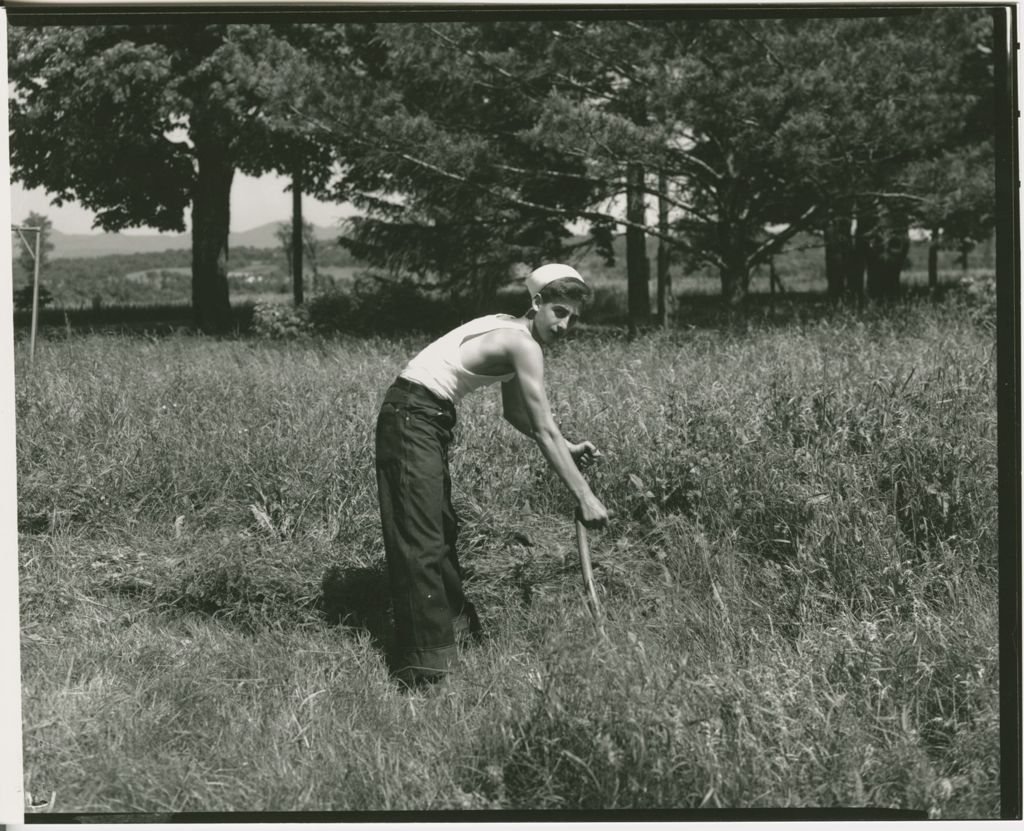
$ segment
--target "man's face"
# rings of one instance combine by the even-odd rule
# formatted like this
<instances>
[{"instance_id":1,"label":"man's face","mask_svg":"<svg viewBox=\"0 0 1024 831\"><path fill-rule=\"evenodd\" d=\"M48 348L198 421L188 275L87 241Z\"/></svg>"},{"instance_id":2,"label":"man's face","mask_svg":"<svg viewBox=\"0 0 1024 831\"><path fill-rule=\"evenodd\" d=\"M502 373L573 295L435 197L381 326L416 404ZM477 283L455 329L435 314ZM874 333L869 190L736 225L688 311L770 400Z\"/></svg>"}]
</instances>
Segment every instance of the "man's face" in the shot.
<instances>
[{"instance_id":1,"label":"man's face","mask_svg":"<svg viewBox=\"0 0 1024 831\"><path fill-rule=\"evenodd\" d=\"M536 340L543 345L549 344L559 339L565 335L578 318L580 309L577 302L566 300L560 300L548 303L535 301L536 312L533 322L533 334Z\"/></svg>"}]
</instances>

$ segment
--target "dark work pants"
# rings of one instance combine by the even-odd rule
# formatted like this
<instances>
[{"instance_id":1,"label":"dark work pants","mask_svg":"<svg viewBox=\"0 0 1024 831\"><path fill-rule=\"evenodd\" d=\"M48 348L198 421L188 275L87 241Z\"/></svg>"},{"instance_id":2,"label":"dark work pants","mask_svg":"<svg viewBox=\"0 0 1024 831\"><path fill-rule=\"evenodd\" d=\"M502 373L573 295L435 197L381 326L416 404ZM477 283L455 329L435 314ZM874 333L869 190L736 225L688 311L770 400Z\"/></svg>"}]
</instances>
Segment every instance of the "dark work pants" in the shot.
<instances>
[{"instance_id":1,"label":"dark work pants","mask_svg":"<svg viewBox=\"0 0 1024 831\"><path fill-rule=\"evenodd\" d=\"M462 573L456 554L458 521L452 506L448 456L456 418L453 404L430 393L420 385L400 378L388 389L377 420L375 440L378 495L397 640L396 673L407 680L434 676L451 668L456 658L456 628L478 628L475 612L465 598L462 587Z\"/></svg>"}]
</instances>

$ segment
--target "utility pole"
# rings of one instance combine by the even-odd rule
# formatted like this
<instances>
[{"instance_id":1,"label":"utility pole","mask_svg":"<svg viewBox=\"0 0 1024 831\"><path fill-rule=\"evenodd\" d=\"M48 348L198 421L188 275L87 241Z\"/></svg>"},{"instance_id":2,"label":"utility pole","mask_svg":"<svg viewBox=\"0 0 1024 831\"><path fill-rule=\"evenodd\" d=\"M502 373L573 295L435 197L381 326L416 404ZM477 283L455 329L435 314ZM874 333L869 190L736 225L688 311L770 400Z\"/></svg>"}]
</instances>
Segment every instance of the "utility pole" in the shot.
<instances>
[{"instance_id":1,"label":"utility pole","mask_svg":"<svg viewBox=\"0 0 1024 831\"><path fill-rule=\"evenodd\" d=\"M293 290L294 302L296 306L302 305L303 301L303 235L301 170L297 165L293 174L292 187L293 206L292 227L292 256Z\"/></svg>"},{"instance_id":2,"label":"utility pole","mask_svg":"<svg viewBox=\"0 0 1024 831\"><path fill-rule=\"evenodd\" d=\"M37 331L39 294L39 280L42 228L27 226L12 226L12 230L17 231L22 242L33 259L33 282L32 305L30 337L30 367L34 361L34 349ZM23 233L25 231L32 231L36 233L34 249L30 246Z\"/></svg>"}]
</instances>

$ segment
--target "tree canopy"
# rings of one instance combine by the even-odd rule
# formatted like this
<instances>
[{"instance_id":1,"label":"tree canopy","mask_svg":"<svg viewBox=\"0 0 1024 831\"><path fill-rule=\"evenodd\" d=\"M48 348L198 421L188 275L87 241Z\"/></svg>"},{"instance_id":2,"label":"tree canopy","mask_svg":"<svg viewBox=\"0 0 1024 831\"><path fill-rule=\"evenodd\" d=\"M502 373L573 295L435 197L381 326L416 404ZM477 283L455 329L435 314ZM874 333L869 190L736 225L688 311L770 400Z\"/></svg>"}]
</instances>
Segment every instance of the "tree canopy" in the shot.
<instances>
[{"instance_id":1,"label":"tree canopy","mask_svg":"<svg viewBox=\"0 0 1024 831\"><path fill-rule=\"evenodd\" d=\"M18 234L19 239L15 244L15 260L21 271L31 279L35 267L36 233L39 235L39 250L40 270L45 273L45 266L49 259L49 253L55 248L50 238L52 227L52 222L47 216L31 211L19 225L23 228L37 228L38 232L25 232Z\"/></svg>"},{"instance_id":2,"label":"tree canopy","mask_svg":"<svg viewBox=\"0 0 1024 831\"><path fill-rule=\"evenodd\" d=\"M980 239L991 229L993 210L991 19L983 8L912 8L885 14L766 17L667 15L662 19L563 19L473 22L229 24L73 28L12 28L12 172L17 179L97 210L97 224L108 230L143 224L179 231L191 205L194 241L193 299L203 325L216 329L227 306L225 267L230 185L234 171L285 173L307 192L359 207L343 242L363 260L483 303L510 277L512 264L566 256L570 223L588 223L591 243L610 257L612 233L626 232L630 317L641 321L648 310L645 237L656 236L680 263L717 269L724 297L738 302L747 291L751 273L802 231L823 234L830 287L858 291L866 270L869 290L881 291L898 279L909 227L922 227L950 241Z\"/></svg>"},{"instance_id":3,"label":"tree canopy","mask_svg":"<svg viewBox=\"0 0 1024 831\"><path fill-rule=\"evenodd\" d=\"M331 165L301 140L301 132L269 117L264 103L272 92L263 83L275 67L288 77L283 61L301 54L302 41L288 49L279 42L289 34L305 35L301 28L274 28L263 25L208 23L199 15L181 24L141 25L10 27L9 69L13 88L10 103L12 176L30 187L42 187L54 195L56 205L71 199L96 212L96 225L109 232L142 225L179 233L185 229L185 211L191 207L193 246L193 303L197 324L209 331L223 330L230 320L226 274L231 184L236 170L257 174L273 170L290 173L298 156L306 157L315 182L330 174Z\"/></svg>"},{"instance_id":4,"label":"tree canopy","mask_svg":"<svg viewBox=\"0 0 1024 831\"><path fill-rule=\"evenodd\" d=\"M318 70L318 90L296 112L345 150L345 178L337 194L364 209L347 240L353 251L381 265L432 276L457 287L494 287L516 259L536 261L564 244L567 222L586 220L605 251L612 229L661 237L688 265L717 268L726 298L742 299L753 268L768 260L800 232L858 228L863 257L843 268L869 267L869 281L895 254L909 227L942 225L949 233L981 235L992 212L990 78L983 60L991 23L983 9L929 9L884 16L632 20L536 21L363 26L347 28L348 62L328 62ZM656 198L668 205L668 224L656 226L650 208Z\"/></svg>"}]
</instances>

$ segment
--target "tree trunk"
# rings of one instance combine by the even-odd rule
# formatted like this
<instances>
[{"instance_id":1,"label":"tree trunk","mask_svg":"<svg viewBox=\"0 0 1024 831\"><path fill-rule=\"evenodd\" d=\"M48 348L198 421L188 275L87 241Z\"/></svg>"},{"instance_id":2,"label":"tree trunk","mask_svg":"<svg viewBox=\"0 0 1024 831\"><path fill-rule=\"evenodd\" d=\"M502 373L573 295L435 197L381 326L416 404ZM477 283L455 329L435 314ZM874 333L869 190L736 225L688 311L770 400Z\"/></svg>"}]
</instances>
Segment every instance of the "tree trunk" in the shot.
<instances>
[{"instance_id":1,"label":"tree trunk","mask_svg":"<svg viewBox=\"0 0 1024 831\"><path fill-rule=\"evenodd\" d=\"M834 216L829 218L824 230L825 252L825 270L827 285L827 292L830 299L837 302L842 300L847 282L847 273L849 269L852 252L852 237L850 228L851 222L849 217L841 216Z\"/></svg>"},{"instance_id":2,"label":"tree trunk","mask_svg":"<svg viewBox=\"0 0 1024 831\"><path fill-rule=\"evenodd\" d=\"M657 269L657 312L659 324L663 327L667 327L672 309L672 299L669 266L669 254L668 245L665 239L668 234L668 220L667 179L665 172L659 172L658 187L659 198L658 209L658 225L661 236L658 241L656 269Z\"/></svg>"},{"instance_id":3,"label":"tree trunk","mask_svg":"<svg viewBox=\"0 0 1024 831\"><path fill-rule=\"evenodd\" d=\"M228 241L230 218L230 196L234 167L227 150L227 142L198 126L193 129L197 172L192 198L192 300L193 316L196 327L205 333L222 333L228 331L232 324L227 275Z\"/></svg>"},{"instance_id":4,"label":"tree trunk","mask_svg":"<svg viewBox=\"0 0 1024 831\"><path fill-rule=\"evenodd\" d=\"M626 235L627 285L628 313L630 330L635 331L636 327L647 322L650 314L649 279L649 271L645 243L645 233L639 228L627 227ZM629 222L645 225L644 172L642 166L631 162L627 169L627 196L626 217Z\"/></svg>"},{"instance_id":5,"label":"tree trunk","mask_svg":"<svg viewBox=\"0 0 1024 831\"><path fill-rule=\"evenodd\" d=\"M900 280L902 271L906 264L910 248L909 227L892 228L892 233L887 236L879 256L875 262L875 267L881 271L880 278L882 286L882 298L888 300L893 300L900 296L901 291Z\"/></svg>"},{"instance_id":6,"label":"tree trunk","mask_svg":"<svg viewBox=\"0 0 1024 831\"><path fill-rule=\"evenodd\" d=\"M940 230L936 227L932 232L928 252L928 286L931 291L936 291L938 284L938 256L940 240Z\"/></svg>"},{"instance_id":7,"label":"tree trunk","mask_svg":"<svg viewBox=\"0 0 1024 831\"><path fill-rule=\"evenodd\" d=\"M828 221L824 229L825 247L825 267L828 296L834 300L858 305L863 302L868 243L867 235L872 225L873 217L862 208L849 214L834 214Z\"/></svg>"},{"instance_id":8,"label":"tree trunk","mask_svg":"<svg viewBox=\"0 0 1024 831\"><path fill-rule=\"evenodd\" d=\"M960 264L965 277L966 277L969 270L969 254L973 246L970 242L965 241L960 244L959 252L960 250Z\"/></svg>"},{"instance_id":9,"label":"tree trunk","mask_svg":"<svg viewBox=\"0 0 1024 831\"><path fill-rule=\"evenodd\" d=\"M855 209L849 254L845 266L845 290L847 302L859 305L863 304L865 293L865 276L867 257L867 234L872 222L871 214L861 207Z\"/></svg>"},{"instance_id":10,"label":"tree trunk","mask_svg":"<svg viewBox=\"0 0 1024 831\"><path fill-rule=\"evenodd\" d=\"M899 279L909 251L908 221L899 213L883 206L871 212L868 227L864 229L866 274L868 296L875 300L891 300L899 294Z\"/></svg>"},{"instance_id":11,"label":"tree trunk","mask_svg":"<svg viewBox=\"0 0 1024 831\"><path fill-rule=\"evenodd\" d=\"M292 257L293 293L294 304L298 306L303 304L303 233L301 172L296 168L292 180Z\"/></svg>"},{"instance_id":12,"label":"tree trunk","mask_svg":"<svg viewBox=\"0 0 1024 831\"><path fill-rule=\"evenodd\" d=\"M738 305L746 297L749 287L750 273L748 260L749 238L747 231L739 222L726 218L719 221L717 227L717 240L722 262L719 268L723 299L731 305Z\"/></svg>"},{"instance_id":13,"label":"tree trunk","mask_svg":"<svg viewBox=\"0 0 1024 831\"><path fill-rule=\"evenodd\" d=\"M848 303L859 305L863 303L865 296L865 257L863 246L858 244L855 236L855 242L850 258L847 263L845 279L845 295Z\"/></svg>"},{"instance_id":14,"label":"tree trunk","mask_svg":"<svg viewBox=\"0 0 1024 831\"><path fill-rule=\"evenodd\" d=\"M746 296L749 284L749 272L742 248L737 251L731 251L725 257L725 265L719 268L723 299L730 305L735 306L741 303Z\"/></svg>"},{"instance_id":15,"label":"tree trunk","mask_svg":"<svg viewBox=\"0 0 1024 831\"><path fill-rule=\"evenodd\" d=\"M318 254L315 239L305 247L305 255L310 264L311 274L311 287L314 294L319 293L322 289L321 281L318 266Z\"/></svg>"},{"instance_id":16,"label":"tree trunk","mask_svg":"<svg viewBox=\"0 0 1024 831\"><path fill-rule=\"evenodd\" d=\"M777 289L779 294L785 294L786 292L781 280L778 275L776 268L774 254L769 259L769 275L770 291L773 296Z\"/></svg>"}]
</instances>

